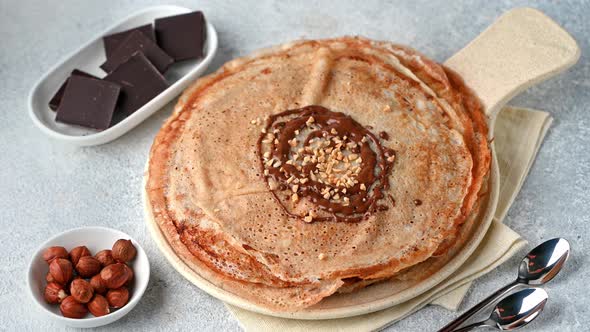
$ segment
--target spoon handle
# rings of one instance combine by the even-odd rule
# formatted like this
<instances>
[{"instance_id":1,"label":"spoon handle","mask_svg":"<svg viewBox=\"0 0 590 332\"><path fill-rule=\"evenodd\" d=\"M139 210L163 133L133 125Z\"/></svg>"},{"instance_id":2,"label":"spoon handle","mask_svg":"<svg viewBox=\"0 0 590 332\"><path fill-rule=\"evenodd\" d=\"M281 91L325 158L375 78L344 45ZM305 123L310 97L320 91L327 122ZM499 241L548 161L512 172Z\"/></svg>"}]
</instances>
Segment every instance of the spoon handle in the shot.
<instances>
[{"instance_id":1,"label":"spoon handle","mask_svg":"<svg viewBox=\"0 0 590 332\"><path fill-rule=\"evenodd\" d=\"M476 314L481 310L491 304L494 303L519 284L519 283L516 279L515 281L503 287L495 292L479 303L474 306L470 309L454 320L438 331L438 332L442 332L463 331L463 329L459 330L456 330L458 327ZM473 328L474 326L470 325L469 327Z\"/></svg>"}]
</instances>

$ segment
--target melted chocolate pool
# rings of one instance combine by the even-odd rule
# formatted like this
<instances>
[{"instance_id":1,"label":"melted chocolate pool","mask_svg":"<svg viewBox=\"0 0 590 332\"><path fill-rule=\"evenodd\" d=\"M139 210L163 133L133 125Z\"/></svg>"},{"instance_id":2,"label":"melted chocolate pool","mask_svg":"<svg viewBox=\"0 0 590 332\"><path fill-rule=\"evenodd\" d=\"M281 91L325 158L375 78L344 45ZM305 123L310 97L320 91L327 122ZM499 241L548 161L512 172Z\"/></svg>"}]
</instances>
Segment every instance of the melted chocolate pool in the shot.
<instances>
[{"instance_id":1,"label":"melted chocolate pool","mask_svg":"<svg viewBox=\"0 0 590 332\"><path fill-rule=\"evenodd\" d=\"M365 127L347 115L329 110L321 106L313 105L297 109L289 110L269 117L258 142L258 149L260 164L269 188L275 198L289 215L303 218L306 222L331 220L340 221L359 221L378 211L388 209L379 203L389 185L388 177L395 158L395 152L382 146L381 141ZM314 205L312 209L295 209L303 200ZM313 208L320 210L319 214L313 212Z\"/></svg>"}]
</instances>

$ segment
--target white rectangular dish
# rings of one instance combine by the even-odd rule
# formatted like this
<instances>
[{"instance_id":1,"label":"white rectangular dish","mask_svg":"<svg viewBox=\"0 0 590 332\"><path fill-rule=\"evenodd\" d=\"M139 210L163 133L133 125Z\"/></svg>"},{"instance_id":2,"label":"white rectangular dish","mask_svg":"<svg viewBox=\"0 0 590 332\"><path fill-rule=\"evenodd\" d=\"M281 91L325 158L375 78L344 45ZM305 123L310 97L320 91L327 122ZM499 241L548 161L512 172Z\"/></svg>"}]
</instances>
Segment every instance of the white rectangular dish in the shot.
<instances>
[{"instance_id":1,"label":"white rectangular dish","mask_svg":"<svg viewBox=\"0 0 590 332\"><path fill-rule=\"evenodd\" d=\"M171 66L164 76L171 83L169 87L149 102L119 123L105 130L101 131L55 122L56 113L49 108L48 103L55 93L70 74L73 69L79 69L101 78L107 75L99 67L106 59L102 37L117 32L126 30L146 24L152 24L156 18L177 15L193 11L184 7L164 5L151 7L129 16L100 34L64 59L42 76L32 89L29 95L29 114L35 125L50 137L79 146L88 146L104 144L113 140L126 133L160 109L178 95L192 82L207 69L217 50L218 44L217 35L213 26L207 21L207 36L203 58L179 62Z\"/></svg>"}]
</instances>

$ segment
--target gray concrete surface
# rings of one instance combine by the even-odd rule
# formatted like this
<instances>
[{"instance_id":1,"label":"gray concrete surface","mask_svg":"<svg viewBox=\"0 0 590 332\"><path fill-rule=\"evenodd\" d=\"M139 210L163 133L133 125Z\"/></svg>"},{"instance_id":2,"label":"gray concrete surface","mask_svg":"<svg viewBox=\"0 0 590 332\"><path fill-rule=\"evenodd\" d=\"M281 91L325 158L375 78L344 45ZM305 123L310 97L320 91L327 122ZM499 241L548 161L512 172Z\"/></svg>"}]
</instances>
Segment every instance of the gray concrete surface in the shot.
<instances>
[{"instance_id":1,"label":"gray concrete surface","mask_svg":"<svg viewBox=\"0 0 590 332\"><path fill-rule=\"evenodd\" d=\"M27 95L35 81L61 58L124 16L156 3L152 1L0 1L0 298L0 330L65 330L47 319L34 307L27 293L25 279L26 266L35 248L52 234L83 225L101 225L123 230L138 239L147 251L152 264L151 282L143 299L129 315L103 330L148 330L237 331L240 327L221 303L188 282L170 266L156 247L143 222L140 195L142 171L151 142L160 125L170 112L169 106L128 134L112 143L98 147L78 148L49 139L34 126L27 114ZM219 31L220 49L211 70L230 59L258 48L303 37L313 38L357 34L411 45L437 60L443 61L473 38L505 10L527 4L541 9L563 25L579 41L583 56L573 69L518 96L511 104L547 110L554 115L555 121L524 186L505 222L533 244L552 237L561 236L568 238L573 246L573 255L562 275L546 287L551 299L545 311L528 331L586 331L590 322L590 294L584 277L590 273L588 254L590 229L590 71L590 23L590 3L580 1L539 2L513 1L366 1L251 1L178 1L182 5L202 10ZM514 258L475 283L462 306L462 311L513 278L519 258ZM429 331L441 326L457 314L437 307L428 307L387 329L393 331Z\"/></svg>"}]
</instances>

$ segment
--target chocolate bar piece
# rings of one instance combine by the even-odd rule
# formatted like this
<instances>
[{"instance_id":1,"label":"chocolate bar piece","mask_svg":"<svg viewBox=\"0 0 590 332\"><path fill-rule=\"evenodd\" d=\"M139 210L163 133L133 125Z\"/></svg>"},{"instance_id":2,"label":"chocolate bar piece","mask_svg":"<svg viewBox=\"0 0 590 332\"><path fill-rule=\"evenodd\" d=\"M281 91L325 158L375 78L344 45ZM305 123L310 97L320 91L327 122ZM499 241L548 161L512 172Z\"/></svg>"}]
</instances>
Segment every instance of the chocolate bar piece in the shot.
<instances>
[{"instance_id":1,"label":"chocolate bar piece","mask_svg":"<svg viewBox=\"0 0 590 332\"><path fill-rule=\"evenodd\" d=\"M56 111L60 103L63 96L63 94L71 76L81 76L98 79L98 78L81 70L75 69L71 72L70 76L64 82L60 87L52 98L49 103L49 106L51 110Z\"/></svg>"},{"instance_id":2,"label":"chocolate bar piece","mask_svg":"<svg viewBox=\"0 0 590 332\"><path fill-rule=\"evenodd\" d=\"M120 85L122 93L117 105L117 113L115 121L120 120L120 116L128 116L140 108L167 88L168 84L165 79L144 54L140 52L136 52L125 62L121 64L112 72L103 79Z\"/></svg>"},{"instance_id":3,"label":"chocolate bar piece","mask_svg":"<svg viewBox=\"0 0 590 332\"><path fill-rule=\"evenodd\" d=\"M203 50L206 37L206 27L205 18L202 12L197 11L190 13L156 19L155 22L155 31L158 45L167 53L177 61L194 58L199 58L203 56Z\"/></svg>"},{"instance_id":4,"label":"chocolate bar piece","mask_svg":"<svg viewBox=\"0 0 590 332\"><path fill-rule=\"evenodd\" d=\"M103 37L104 48L107 59L110 58L114 50L120 46L122 41L126 38L134 31L139 31L145 35L146 37L155 42L155 37L153 28L151 24L147 24L139 27L127 30L109 35Z\"/></svg>"},{"instance_id":5,"label":"chocolate bar piece","mask_svg":"<svg viewBox=\"0 0 590 332\"><path fill-rule=\"evenodd\" d=\"M133 31L122 41L120 45L102 65L100 67L108 73L112 72L118 66L126 61L135 53L139 51L143 53L154 65L162 74L166 69L175 61L167 54L153 41L148 38L142 33L139 31Z\"/></svg>"},{"instance_id":6,"label":"chocolate bar piece","mask_svg":"<svg viewBox=\"0 0 590 332\"><path fill-rule=\"evenodd\" d=\"M71 76L64 92L62 100L57 110L56 121L64 123L73 124L96 129L107 129L110 124L120 91L120 86L115 83L82 76Z\"/></svg>"}]
</instances>

